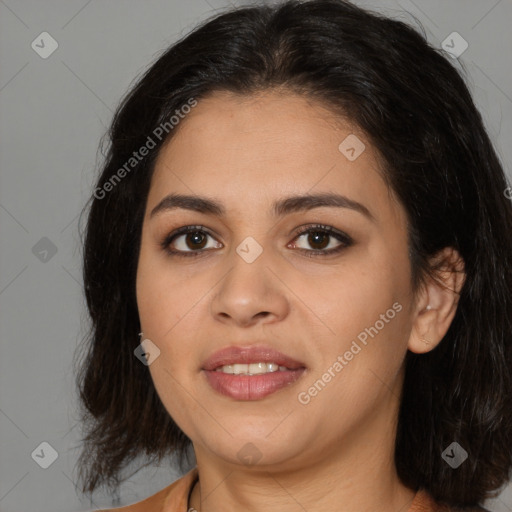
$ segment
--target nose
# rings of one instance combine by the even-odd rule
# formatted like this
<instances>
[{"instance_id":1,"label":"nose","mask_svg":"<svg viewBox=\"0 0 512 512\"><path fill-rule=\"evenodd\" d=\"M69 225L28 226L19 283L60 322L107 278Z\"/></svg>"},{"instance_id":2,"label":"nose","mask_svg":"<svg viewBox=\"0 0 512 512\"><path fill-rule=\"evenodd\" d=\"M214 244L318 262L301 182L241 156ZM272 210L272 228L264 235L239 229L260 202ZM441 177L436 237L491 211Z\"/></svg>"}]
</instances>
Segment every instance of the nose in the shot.
<instances>
[{"instance_id":1,"label":"nose","mask_svg":"<svg viewBox=\"0 0 512 512\"><path fill-rule=\"evenodd\" d=\"M212 313L217 320L224 323L230 323L243 327L247 327L260 323L265 324L283 320L289 312L289 301L287 297L287 288L283 282L278 276L277 267L271 268L264 252L255 261L248 263L234 251L230 269L220 283L212 299L211 306Z\"/></svg>"}]
</instances>

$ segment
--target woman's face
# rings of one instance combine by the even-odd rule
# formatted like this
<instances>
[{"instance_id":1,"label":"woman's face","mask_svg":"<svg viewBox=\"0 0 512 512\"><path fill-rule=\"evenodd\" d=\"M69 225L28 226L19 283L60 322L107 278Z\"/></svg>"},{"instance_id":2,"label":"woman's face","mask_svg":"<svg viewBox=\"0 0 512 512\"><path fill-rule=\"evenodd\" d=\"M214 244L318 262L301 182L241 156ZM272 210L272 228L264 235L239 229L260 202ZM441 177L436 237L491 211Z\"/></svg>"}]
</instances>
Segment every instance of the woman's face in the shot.
<instances>
[{"instance_id":1,"label":"woman's face","mask_svg":"<svg viewBox=\"0 0 512 512\"><path fill-rule=\"evenodd\" d=\"M137 275L137 300L144 339L150 340L161 352L148 367L157 391L169 414L193 442L196 456L240 464L249 460L282 468L306 466L353 449L358 438L386 458L393 441L405 357L413 319L412 289L405 212L380 177L378 155L362 132L347 121L336 120L329 111L296 95L268 92L247 98L220 92L200 101L180 122L179 131L162 150L156 164L147 203ZM305 368L294 381L268 394L257 394L249 378L269 382L274 376L216 376L230 381L241 393L229 396L214 389L203 367L213 353L230 346L246 347L266 345L298 361ZM172 193L218 202L224 213L176 207L162 200ZM346 197L345 204L307 208L315 203L304 200L290 201L274 212L273 204L282 204L288 197L329 194ZM176 229L192 225L201 233L178 234L165 249L162 245ZM351 238L349 245L336 238L336 233ZM317 225L334 229L334 235L321 230ZM311 231L299 235L296 230L310 227Z\"/></svg>"}]
</instances>

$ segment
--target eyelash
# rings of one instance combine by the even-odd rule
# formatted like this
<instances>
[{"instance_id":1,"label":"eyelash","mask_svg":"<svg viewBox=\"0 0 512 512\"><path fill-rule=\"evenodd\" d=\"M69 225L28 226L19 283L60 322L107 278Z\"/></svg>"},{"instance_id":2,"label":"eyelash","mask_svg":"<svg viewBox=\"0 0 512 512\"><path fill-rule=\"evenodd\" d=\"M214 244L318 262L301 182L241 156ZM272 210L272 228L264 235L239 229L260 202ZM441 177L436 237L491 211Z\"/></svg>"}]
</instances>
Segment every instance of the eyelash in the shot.
<instances>
[{"instance_id":1,"label":"eyelash","mask_svg":"<svg viewBox=\"0 0 512 512\"><path fill-rule=\"evenodd\" d=\"M336 230L330 226L317 224L297 229L293 240L295 240L304 234L311 232L318 232L325 233L343 243L334 249L326 250L318 250L298 249L303 252L309 257L321 256L322 257L340 252L353 244L352 238L344 233ZM203 226L184 226L167 235L160 245L165 252L171 256L195 257L200 255L206 251L204 249L195 251L178 251L169 249L170 244L180 235L185 234L199 232L214 237L208 233Z\"/></svg>"}]
</instances>

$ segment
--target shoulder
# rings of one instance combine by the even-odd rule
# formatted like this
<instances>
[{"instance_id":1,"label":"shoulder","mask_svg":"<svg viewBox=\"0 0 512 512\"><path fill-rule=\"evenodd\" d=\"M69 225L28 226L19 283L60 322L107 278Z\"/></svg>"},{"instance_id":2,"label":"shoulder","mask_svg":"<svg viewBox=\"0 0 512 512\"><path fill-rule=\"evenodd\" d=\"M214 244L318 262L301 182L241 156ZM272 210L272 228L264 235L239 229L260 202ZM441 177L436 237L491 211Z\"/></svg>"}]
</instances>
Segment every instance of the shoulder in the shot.
<instances>
[{"instance_id":1,"label":"shoulder","mask_svg":"<svg viewBox=\"0 0 512 512\"><path fill-rule=\"evenodd\" d=\"M167 487L163 489L155 494L140 502L119 508L111 509L101 509L97 512L160 512L162 509L167 495L172 491L173 483Z\"/></svg>"},{"instance_id":2,"label":"shoulder","mask_svg":"<svg viewBox=\"0 0 512 512\"><path fill-rule=\"evenodd\" d=\"M469 507L447 507L446 510L448 512L492 512L487 509L479 506L471 506ZM443 511L444 512L444 509L442 509Z\"/></svg>"},{"instance_id":3,"label":"shoulder","mask_svg":"<svg viewBox=\"0 0 512 512\"><path fill-rule=\"evenodd\" d=\"M198 476L197 466L168 486L151 496L137 503L119 508L109 509L101 509L96 512L165 512L168 510L173 510L186 508L189 493Z\"/></svg>"},{"instance_id":4,"label":"shoulder","mask_svg":"<svg viewBox=\"0 0 512 512\"><path fill-rule=\"evenodd\" d=\"M417 493L410 508L407 512L492 512L480 506L462 507L449 506L443 503L436 502L430 494L424 489L420 489Z\"/></svg>"}]
</instances>

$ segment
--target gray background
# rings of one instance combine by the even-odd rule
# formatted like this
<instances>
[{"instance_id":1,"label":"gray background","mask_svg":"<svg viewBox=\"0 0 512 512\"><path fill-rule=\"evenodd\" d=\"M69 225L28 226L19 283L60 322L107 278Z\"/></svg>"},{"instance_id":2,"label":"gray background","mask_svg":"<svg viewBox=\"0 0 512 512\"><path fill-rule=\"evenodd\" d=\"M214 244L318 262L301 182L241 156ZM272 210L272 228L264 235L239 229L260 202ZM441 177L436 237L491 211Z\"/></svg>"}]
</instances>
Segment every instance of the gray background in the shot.
<instances>
[{"instance_id":1,"label":"gray background","mask_svg":"<svg viewBox=\"0 0 512 512\"><path fill-rule=\"evenodd\" d=\"M142 500L182 476L171 464L135 472L141 464L133 463L134 475L122 487L118 498L97 493L92 502L76 494L74 465L79 452L80 430L77 420L72 360L76 346L85 332L86 318L82 288L78 215L90 194L101 157L97 147L122 96L140 73L146 69L160 51L193 28L200 21L229 4L226 0L73 1L0 0L0 221L2 237L0 267L1 356L0 361L0 512L84 511L112 505L119 506ZM432 43L438 47L455 30L470 44L458 60L468 72L468 83L509 177L512 163L512 61L512 0L362 0L355 2L413 24L412 14L422 22ZM58 42L58 50L43 60L30 45L45 30ZM59 455L51 466L43 470L30 455L43 442L48 442ZM488 501L487 508L497 512L512 511L512 486L507 487L497 499Z\"/></svg>"}]
</instances>

